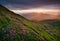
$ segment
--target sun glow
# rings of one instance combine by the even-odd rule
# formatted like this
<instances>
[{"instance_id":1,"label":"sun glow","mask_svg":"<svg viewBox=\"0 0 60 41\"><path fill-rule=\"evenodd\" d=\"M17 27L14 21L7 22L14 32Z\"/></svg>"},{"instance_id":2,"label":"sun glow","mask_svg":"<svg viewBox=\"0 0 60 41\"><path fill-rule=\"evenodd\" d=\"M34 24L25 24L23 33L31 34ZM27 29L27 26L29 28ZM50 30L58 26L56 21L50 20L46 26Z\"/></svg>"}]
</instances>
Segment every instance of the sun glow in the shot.
<instances>
[{"instance_id":1,"label":"sun glow","mask_svg":"<svg viewBox=\"0 0 60 41\"><path fill-rule=\"evenodd\" d=\"M37 13L44 12L42 13L51 12L60 12L60 10L52 9L27 9L25 10L12 10L13 12L20 13L26 13L37 12Z\"/></svg>"}]
</instances>

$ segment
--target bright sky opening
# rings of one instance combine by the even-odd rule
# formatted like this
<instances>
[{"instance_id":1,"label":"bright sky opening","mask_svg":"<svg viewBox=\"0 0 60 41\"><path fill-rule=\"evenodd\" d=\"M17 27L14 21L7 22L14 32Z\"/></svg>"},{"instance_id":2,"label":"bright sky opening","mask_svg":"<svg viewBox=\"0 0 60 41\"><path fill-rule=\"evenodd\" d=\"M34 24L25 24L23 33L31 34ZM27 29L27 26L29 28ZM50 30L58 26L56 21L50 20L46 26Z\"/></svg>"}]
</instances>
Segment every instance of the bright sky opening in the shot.
<instances>
[{"instance_id":1,"label":"bright sky opening","mask_svg":"<svg viewBox=\"0 0 60 41\"><path fill-rule=\"evenodd\" d=\"M28 13L35 12L40 13L43 12L41 13L53 12L60 12L60 10L56 9L58 10L54 9L27 9L25 10L12 10L13 12L18 13Z\"/></svg>"}]
</instances>

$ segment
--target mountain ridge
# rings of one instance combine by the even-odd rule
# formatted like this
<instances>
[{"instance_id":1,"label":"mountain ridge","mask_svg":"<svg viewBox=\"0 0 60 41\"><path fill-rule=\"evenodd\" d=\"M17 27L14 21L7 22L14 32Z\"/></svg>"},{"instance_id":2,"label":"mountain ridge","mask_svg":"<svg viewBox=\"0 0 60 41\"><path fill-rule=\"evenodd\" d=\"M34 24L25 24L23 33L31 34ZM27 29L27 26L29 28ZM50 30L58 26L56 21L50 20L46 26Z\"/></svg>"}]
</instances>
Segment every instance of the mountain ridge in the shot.
<instances>
[{"instance_id":1,"label":"mountain ridge","mask_svg":"<svg viewBox=\"0 0 60 41\"><path fill-rule=\"evenodd\" d=\"M31 21L19 15L15 14L15 13L8 10L7 8L4 7L5 7L0 5L0 41L60 41L59 37L60 38L60 32L59 31L60 31L60 28L59 28L60 26L58 26L59 23L60 23L60 21L59 22L58 21L53 23L57 23L57 25L54 26L53 24L50 24L50 23L45 23L45 22L34 22L34 21ZM52 22L53 22L53 21ZM57 22L58 22L58 23Z\"/></svg>"},{"instance_id":2,"label":"mountain ridge","mask_svg":"<svg viewBox=\"0 0 60 41\"><path fill-rule=\"evenodd\" d=\"M60 20L60 13L55 14L55 13L50 14L48 13L39 13L33 12L31 13L21 15L25 17L26 17L26 18L34 21L38 21L49 20Z\"/></svg>"}]
</instances>

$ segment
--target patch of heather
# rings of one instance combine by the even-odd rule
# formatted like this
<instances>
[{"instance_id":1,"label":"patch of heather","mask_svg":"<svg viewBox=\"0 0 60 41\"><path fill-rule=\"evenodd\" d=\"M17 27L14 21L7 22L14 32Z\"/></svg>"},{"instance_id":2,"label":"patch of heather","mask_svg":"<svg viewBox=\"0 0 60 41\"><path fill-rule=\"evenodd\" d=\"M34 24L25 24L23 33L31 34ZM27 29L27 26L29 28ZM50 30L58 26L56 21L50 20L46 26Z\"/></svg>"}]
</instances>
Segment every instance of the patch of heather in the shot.
<instances>
[{"instance_id":1,"label":"patch of heather","mask_svg":"<svg viewBox=\"0 0 60 41\"><path fill-rule=\"evenodd\" d=\"M21 32L24 36L27 32L27 29L26 28L22 28Z\"/></svg>"},{"instance_id":2,"label":"patch of heather","mask_svg":"<svg viewBox=\"0 0 60 41\"><path fill-rule=\"evenodd\" d=\"M16 32L16 30L13 30L13 29L9 31L9 35L12 36L14 36Z\"/></svg>"}]
</instances>

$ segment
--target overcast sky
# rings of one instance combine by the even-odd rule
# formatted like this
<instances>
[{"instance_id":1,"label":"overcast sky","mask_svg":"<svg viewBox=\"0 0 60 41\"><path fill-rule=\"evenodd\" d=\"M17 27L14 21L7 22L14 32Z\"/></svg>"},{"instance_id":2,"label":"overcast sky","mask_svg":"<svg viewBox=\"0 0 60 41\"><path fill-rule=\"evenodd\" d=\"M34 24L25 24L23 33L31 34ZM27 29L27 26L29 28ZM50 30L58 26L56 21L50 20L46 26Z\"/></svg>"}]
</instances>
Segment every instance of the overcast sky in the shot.
<instances>
[{"instance_id":1,"label":"overcast sky","mask_svg":"<svg viewBox=\"0 0 60 41\"><path fill-rule=\"evenodd\" d=\"M20 10L29 9L36 8L40 8L53 9L60 9L60 0L0 0L0 4L4 5L6 7L11 10Z\"/></svg>"},{"instance_id":2,"label":"overcast sky","mask_svg":"<svg viewBox=\"0 0 60 41\"><path fill-rule=\"evenodd\" d=\"M0 4L1 4L9 8L10 9L24 9L31 8L42 7L46 7L44 8L51 6L49 7L59 8L60 6L60 0L0 0Z\"/></svg>"}]
</instances>

